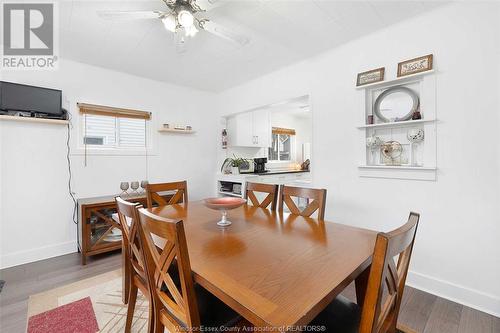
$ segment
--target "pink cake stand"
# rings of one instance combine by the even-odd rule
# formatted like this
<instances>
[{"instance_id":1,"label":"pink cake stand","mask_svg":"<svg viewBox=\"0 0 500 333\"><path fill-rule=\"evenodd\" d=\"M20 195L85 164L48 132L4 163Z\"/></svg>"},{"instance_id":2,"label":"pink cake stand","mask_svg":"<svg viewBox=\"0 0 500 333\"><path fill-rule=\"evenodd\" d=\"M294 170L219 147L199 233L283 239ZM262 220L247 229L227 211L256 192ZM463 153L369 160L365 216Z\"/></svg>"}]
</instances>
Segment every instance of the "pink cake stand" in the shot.
<instances>
[{"instance_id":1,"label":"pink cake stand","mask_svg":"<svg viewBox=\"0 0 500 333\"><path fill-rule=\"evenodd\" d=\"M204 200L205 206L211 209L221 211L222 215L222 219L216 224L222 227L227 227L233 223L227 219L227 211L234 209L246 204L246 200L241 198L231 197L221 197L219 198L209 198Z\"/></svg>"}]
</instances>

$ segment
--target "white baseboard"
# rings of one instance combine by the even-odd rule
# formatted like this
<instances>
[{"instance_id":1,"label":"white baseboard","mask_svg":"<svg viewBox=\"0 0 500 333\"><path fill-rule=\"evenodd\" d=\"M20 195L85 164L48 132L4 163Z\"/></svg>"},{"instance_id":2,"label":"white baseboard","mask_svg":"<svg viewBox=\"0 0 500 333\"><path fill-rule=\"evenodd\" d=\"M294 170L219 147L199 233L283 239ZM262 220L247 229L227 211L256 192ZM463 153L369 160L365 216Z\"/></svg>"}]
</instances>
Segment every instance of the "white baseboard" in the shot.
<instances>
[{"instance_id":1,"label":"white baseboard","mask_svg":"<svg viewBox=\"0 0 500 333\"><path fill-rule=\"evenodd\" d=\"M20 251L0 256L0 269L6 268L19 265L37 261L54 257L70 253L73 253L77 251L77 245L75 241L70 241L62 243L36 248L24 251Z\"/></svg>"},{"instance_id":2,"label":"white baseboard","mask_svg":"<svg viewBox=\"0 0 500 333\"><path fill-rule=\"evenodd\" d=\"M479 291L455 284L433 277L411 271L409 270L406 284L410 286L435 295L493 315L500 318L500 298Z\"/></svg>"}]
</instances>

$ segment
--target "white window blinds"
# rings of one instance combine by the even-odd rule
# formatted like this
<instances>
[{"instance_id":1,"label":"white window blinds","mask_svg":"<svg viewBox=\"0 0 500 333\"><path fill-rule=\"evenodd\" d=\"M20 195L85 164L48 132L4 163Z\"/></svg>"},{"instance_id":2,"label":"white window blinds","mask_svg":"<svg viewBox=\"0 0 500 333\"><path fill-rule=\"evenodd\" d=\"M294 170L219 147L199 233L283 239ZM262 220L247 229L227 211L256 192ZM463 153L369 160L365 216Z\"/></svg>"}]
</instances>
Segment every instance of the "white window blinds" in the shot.
<instances>
[{"instance_id":1,"label":"white window blinds","mask_svg":"<svg viewBox=\"0 0 500 333\"><path fill-rule=\"evenodd\" d=\"M83 137L82 143L86 146L122 149L135 149L146 148L147 142L147 123L150 118L150 113L141 111L114 108L87 104L79 104L83 127L82 129Z\"/></svg>"},{"instance_id":2,"label":"white window blinds","mask_svg":"<svg viewBox=\"0 0 500 333\"><path fill-rule=\"evenodd\" d=\"M146 141L145 121L140 119L126 118L118 118L118 138L119 146L126 147L145 147Z\"/></svg>"}]
</instances>

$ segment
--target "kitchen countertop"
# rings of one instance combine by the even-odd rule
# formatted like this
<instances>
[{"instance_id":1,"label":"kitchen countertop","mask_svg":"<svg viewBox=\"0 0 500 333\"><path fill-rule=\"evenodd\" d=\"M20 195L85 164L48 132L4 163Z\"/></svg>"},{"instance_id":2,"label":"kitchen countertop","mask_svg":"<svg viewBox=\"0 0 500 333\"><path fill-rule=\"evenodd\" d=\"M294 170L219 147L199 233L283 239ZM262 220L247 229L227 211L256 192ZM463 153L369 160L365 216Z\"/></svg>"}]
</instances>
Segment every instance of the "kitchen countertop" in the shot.
<instances>
[{"instance_id":1,"label":"kitchen countertop","mask_svg":"<svg viewBox=\"0 0 500 333\"><path fill-rule=\"evenodd\" d=\"M219 180L232 181L238 181L243 182L246 180L254 179L258 177L262 177L267 178L268 175L271 180L272 176L284 175L303 174L309 175L311 171L297 170L285 170L273 170L268 172L262 173L243 173L235 175L231 174L218 174L217 176ZM304 176L307 178L309 176Z\"/></svg>"},{"instance_id":2,"label":"kitchen countertop","mask_svg":"<svg viewBox=\"0 0 500 333\"><path fill-rule=\"evenodd\" d=\"M270 175L285 174L304 173L308 173L311 171L307 170L276 170L274 171L270 171L262 173L258 173L256 174L261 176L265 175Z\"/></svg>"},{"instance_id":3,"label":"kitchen countertop","mask_svg":"<svg viewBox=\"0 0 500 333\"><path fill-rule=\"evenodd\" d=\"M271 171L260 173L244 173L241 175L257 175L261 176L270 175L285 174L304 173L308 173L311 171L307 170L277 170L275 171Z\"/></svg>"}]
</instances>

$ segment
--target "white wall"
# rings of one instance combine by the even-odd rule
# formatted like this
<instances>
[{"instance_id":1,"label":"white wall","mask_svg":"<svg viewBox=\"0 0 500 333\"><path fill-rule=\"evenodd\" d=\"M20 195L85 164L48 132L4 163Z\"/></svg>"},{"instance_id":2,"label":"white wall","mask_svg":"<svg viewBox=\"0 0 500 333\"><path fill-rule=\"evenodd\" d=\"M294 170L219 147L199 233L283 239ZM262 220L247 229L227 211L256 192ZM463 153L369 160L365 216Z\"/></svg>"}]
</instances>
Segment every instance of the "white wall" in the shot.
<instances>
[{"instance_id":1,"label":"white wall","mask_svg":"<svg viewBox=\"0 0 500 333\"><path fill-rule=\"evenodd\" d=\"M152 111L154 120L153 135L156 155L149 157L149 182L183 180L188 180L190 199L199 199L213 194L215 167L217 119L210 108L214 98L212 94L150 80L70 61L63 60L57 72L35 71L1 72L2 80L55 88L63 90L63 104L72 114L74 126L71 135L75 139L78 126L77 102L82 102ZM68 175L66 159L66 126L0 121L0 229L0 268L11 266L76 251L76 228L71 219L73 205L67 189ZM88 165L84 168L84 156L72 154L73 186L78 197L84 197L116 194L120 192L119 185L121 181L142 180L146 178L145 156L88 156ZM197 133L193 135L160 134L156 130L162 122L191 124ZM71 145L74 149L77 143L72 141Z\"/></svg>"},{"instance_id":2,"label":"white wall","mask_svg":"<svg viewBox=\"0 0 500 333\"><path fill-rule=\"evenodd\" d=\"M410 284L500 316L500 247L498 239L500 232L500 181L499 144L500 121L499 114L500 4L491 2L481 4L469 2L450 5L351 42L321 55L224 92L219 96L221 115L240 111L310 93L313 113L313 178L315 185L328 188L327 218L333 221L380 230L390 230L402 224L412 209L422 214L409 279ZM385 179L359 178L357 169L359 146L357 122L363 110L357 109L359 93L354 86L356 75L360 71L386 66L386 79L396 78L397 62L433 52L437 71L438 153L438 180L434 182Z\"/></svg>"}]
</instances>

